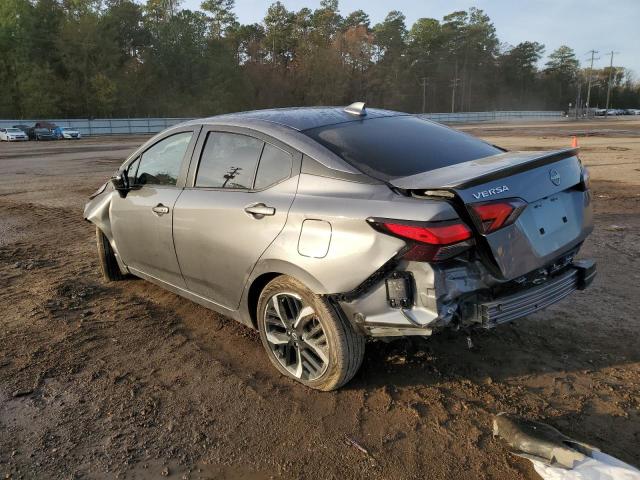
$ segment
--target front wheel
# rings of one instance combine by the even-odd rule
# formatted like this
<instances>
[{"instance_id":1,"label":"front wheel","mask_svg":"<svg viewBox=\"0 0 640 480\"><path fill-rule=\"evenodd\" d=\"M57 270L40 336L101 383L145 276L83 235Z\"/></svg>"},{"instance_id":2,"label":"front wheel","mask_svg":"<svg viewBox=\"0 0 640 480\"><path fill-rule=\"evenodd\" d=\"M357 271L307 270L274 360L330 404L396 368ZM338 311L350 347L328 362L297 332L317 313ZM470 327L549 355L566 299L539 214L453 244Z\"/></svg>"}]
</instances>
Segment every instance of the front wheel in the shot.
<instances>
[{"instance_id":1,"label":"front wheel","mask_svg":"<svg viewBox=\"0 0 640 480\"><path fill-rule=\"evenodd\" d=\"M286 276L281 276L271 281L262 291L257 310L258 326L262 343L272 364L283 374L311 388L326 391L334 390L344 385L356 374L363 360L365 347L365 338L356 332L352 327L326 299L313 293L297 280Z\"/></svg>"},{"instance_id":2,"label":"front wheel","mask_svg":"<svg viewBox=\"0 0 640 480\"><path fill-rule=\"evenodd\" d=\"M103 278L107 281L116 281L124 279L125 275L121 271L116 259L115 254L107 238L100 229L96 227L96 235L97 247L100 265Z\"/></svg>"}]
</instances>

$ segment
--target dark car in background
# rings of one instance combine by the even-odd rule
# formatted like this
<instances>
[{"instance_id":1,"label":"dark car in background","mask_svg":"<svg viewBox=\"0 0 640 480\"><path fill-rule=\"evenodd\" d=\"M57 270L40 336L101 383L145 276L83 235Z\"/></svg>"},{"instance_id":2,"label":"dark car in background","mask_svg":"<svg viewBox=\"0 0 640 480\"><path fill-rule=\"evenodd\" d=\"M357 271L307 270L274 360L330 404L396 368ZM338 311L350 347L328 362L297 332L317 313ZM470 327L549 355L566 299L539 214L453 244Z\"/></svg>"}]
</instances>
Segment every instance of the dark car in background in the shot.
<instances>
[{"instance_id":1,"label":"dark car in background","mask_svg":"<svg viewBox=\"0 0 640 480\"><path fill-rule=\"evenodd\" d=\"M53 123L46 121L39 121L41 122L37 122L34 126L34 128L37 128L48 129L52 131L56 129L57 125Z\"/></svg>"},{"instance_id":2,"label":"dark car in background","mask_svg":"<svg viewBox=\"0 0 640 480\"><path fill-rule=\"evenodd\" d=\"M28 130L28 135L30 140L43 141L50 140L54 140L56 139L51 129L45 128L33 127Z\"/></svg>"},{"instance_id":3,"label":"dark car in background","mask_svg":"<svg viewBox=\"0 0 640 480\"><path fill-rule=\"evenodd\" d=\"M38 122L32 127L28 129L28 135L30 140L34 140L38 141L45 140L55 140L56 138L54 131L57 127L54 123L43 121L42 122Z\"/></svg>"}]
</instances>

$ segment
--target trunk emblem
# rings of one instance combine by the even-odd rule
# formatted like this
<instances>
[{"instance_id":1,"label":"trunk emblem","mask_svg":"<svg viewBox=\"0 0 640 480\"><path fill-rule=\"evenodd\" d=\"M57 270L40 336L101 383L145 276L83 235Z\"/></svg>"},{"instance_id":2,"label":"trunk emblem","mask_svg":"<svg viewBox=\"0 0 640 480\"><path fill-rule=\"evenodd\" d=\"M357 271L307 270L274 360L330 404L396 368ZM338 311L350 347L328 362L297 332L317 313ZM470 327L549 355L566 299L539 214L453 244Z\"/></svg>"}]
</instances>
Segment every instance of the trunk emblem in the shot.
<instances>
[{"instance_id":1,"label":"trunk emblem","mask_svg":"<svg viewBox=\"0 0 640 480\"><path fill-rule=\"evenodd\" d=\"M555 169L551 169L549 172L549 176L551 181L554 185L559 186L561 179L559 172Z\"/></svg>"},{"instance_id":2,"label":"trunk emblem","mask_svg":"<svg viewBox=\"0 0 640 480\"><path fill-rule=\"evenodd\" d=\"M473 192L474 199L479 199L489 197L494 195L503 193L509 191L509 187L506 185L501 185L503 186L498 186L474 193Z\"/></svg>"}]
</instances>

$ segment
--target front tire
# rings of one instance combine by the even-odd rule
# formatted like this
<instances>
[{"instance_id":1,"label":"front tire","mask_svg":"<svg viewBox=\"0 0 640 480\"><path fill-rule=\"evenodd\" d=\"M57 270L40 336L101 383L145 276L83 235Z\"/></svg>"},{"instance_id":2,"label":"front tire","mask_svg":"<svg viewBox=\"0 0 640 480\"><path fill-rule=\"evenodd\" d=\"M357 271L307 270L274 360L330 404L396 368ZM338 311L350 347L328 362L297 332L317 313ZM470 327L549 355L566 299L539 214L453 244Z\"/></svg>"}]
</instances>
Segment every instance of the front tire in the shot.
<instances>
[{"instance_id":1,"label":"front tire","mask_svg":"<svg viewBox=\"0 0 640 480\"><path fill-rule=\"evenodd\" d=\"M115 254L107 238L100 229L96 227L96 238L99 261L103 277L107 281L118 281L124 279L125 275L121 271L116 259Z\"/></svg>"},{"instance_id":2,"label":"front tire","mask_svg":"<svg viewBox=\"0 0 640 480\"><path fill-rule=\"evenodd\" d=\"M262 343L272 364L283 374L311 388L324 391L334 390L346 384L357 372L363 360L365 348L365 338L357 333L329 301L313 293L300 282L288 276L280 276L270 282L261 293L257 311L258 327Z\"/></svg>"}]
</instances>

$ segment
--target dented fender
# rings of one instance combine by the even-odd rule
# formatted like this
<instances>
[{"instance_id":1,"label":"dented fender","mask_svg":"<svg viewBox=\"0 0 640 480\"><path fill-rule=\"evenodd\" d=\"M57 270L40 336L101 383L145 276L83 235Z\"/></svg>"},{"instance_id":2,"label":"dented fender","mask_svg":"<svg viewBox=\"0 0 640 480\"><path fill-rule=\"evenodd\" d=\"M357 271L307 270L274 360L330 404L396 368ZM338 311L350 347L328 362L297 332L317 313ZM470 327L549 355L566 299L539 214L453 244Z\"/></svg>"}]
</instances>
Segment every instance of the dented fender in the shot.
<instances>
[{"instance_id":1,"label":"dented fender","mask_svg":"<svg viewBox=\"0 0 640 480\"><path fill-rule=\"evenodd\" d=\"M110 209L112 194L116 191L107 187L103 191L103 192L90 199L90 201L85 204L83 216L84 219L96 225L105 235L112 242L112 234L110 220Z\"/></svg>"},{"instance_id":2,"label":"dented fender","mask_svg":"<svg viewBox=\"0 0 640 480\"><path fill-rule=\"evenodd\" d=\"M94 224L107 238L115 254L118 263L122 271L128 271L128 269L121 259L112 231L110 215L110 209L113 195L118 194L111 183L107 182L105 186L98 189L99 193L91 198L85 205L83 214L83 218L87 221Z\"/></svg>"}]
</instances>

